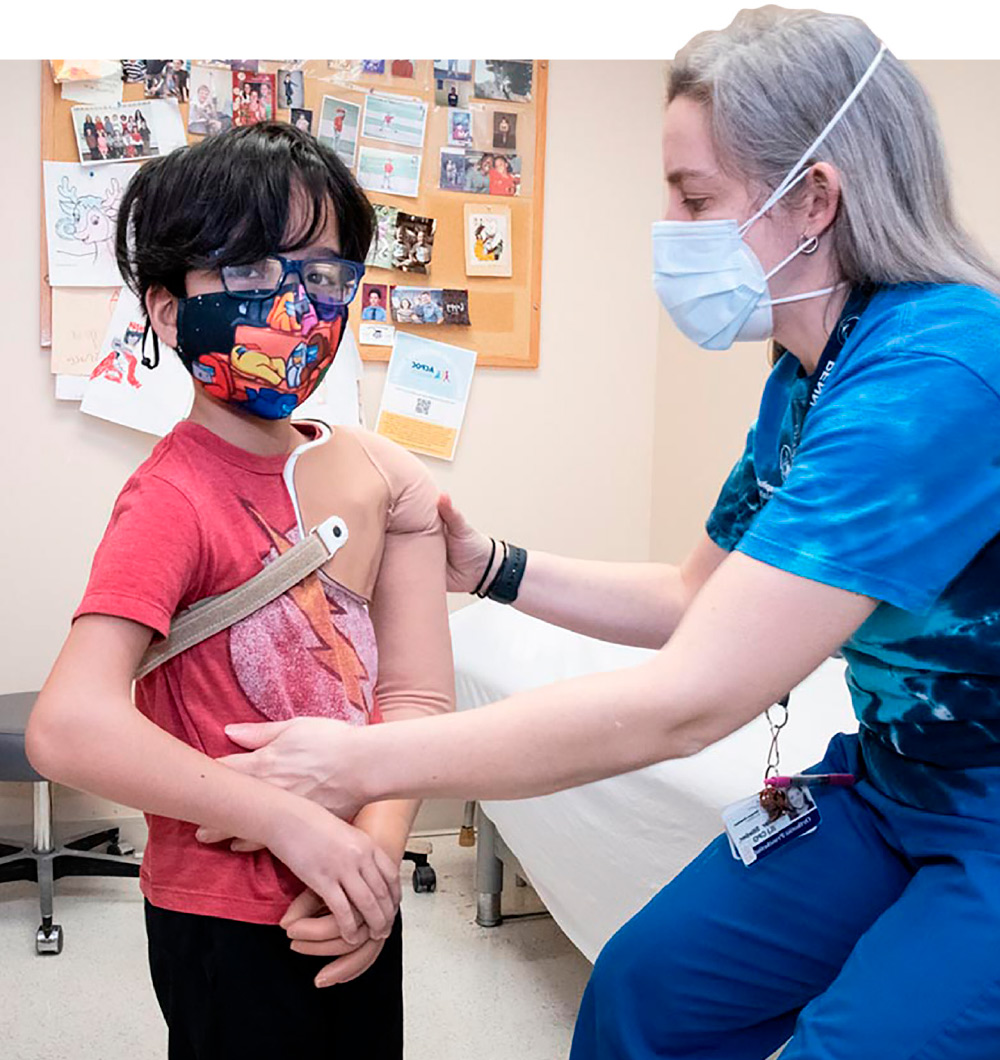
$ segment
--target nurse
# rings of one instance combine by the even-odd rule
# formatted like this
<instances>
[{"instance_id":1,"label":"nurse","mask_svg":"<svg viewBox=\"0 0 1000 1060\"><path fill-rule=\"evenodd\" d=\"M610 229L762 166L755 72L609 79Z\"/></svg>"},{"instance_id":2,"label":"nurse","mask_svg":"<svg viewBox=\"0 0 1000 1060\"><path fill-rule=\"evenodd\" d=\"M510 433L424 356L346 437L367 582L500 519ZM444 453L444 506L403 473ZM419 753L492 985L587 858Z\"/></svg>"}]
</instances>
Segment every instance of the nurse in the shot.
<instances>
[{"instance_id":1,"label":"nurse","mask_svg":"<svg viewBox=\"0 0 1000 1060\"><path fill-rule=\"evenodd\" d=\"M820 825L747 866L733 856L723 834L615 935L597 961L578 1019L572 1060L675 1058L762 1060L791 1038L784 1060L996 1058L1000 1046L1000 412L1000 279L956 222L936 120L914 75L857 18L767 8L742 12L726 30L699 35L679 53L670 71L662 144L670 209L653 233L656 290L679 330L708 351L772 337L778 357L747 440L689 557L679 566L585 562L499 544L473 530L444 498L452 589L483 592L546 620L609 640L661 649L635 669L591 676L520 694L473 713L355 730L316 718L236 729L232 735L255 753L231 759L233 766L295 787L342 814L354 810L350 797L450 796L501 799L533 796L697 752L760 714L840 649L861 731L834 739L813 772L853 776L852 786L812 786Z\"/></svg>"}]
</instances>

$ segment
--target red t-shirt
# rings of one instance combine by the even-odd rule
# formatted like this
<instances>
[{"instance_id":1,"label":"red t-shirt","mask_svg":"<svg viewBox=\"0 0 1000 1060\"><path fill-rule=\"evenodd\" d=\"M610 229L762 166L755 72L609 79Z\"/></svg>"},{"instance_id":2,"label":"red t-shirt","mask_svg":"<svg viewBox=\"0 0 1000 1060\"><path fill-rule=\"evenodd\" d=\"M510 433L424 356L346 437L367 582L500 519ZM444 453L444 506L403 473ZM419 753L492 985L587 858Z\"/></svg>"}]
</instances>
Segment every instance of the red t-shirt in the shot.
<instances>
[{"instance_id":1,"label":"red t-shirt","mask_svg":"<svg viewBox=\"0 0 1000 1060\"><path fill-rule=\"evenodd\" d=\"M200 425L184 421L162 440L122 490L95 558L86 593L76 614L101 613L132 619L166 637L172 616L197 600L236 588L299 539L299 521L292 498L290 456L261 457L230 445ZM239 750L224 734L224 725L320 714L360 725L379 720L374 692L379 670L375 636L366 601L318 572L253 614L160 666L136 685L136 706L155 724L213 759ZM206 846L196 842L194 825L148 814L149 834L141 875L142 892L160 908L258 923L276 923L303 885L266 850L250 855L232 853L226 844ZM329 435L319 427L311 426L317 445Z\"/></svg>"}]
</instances>

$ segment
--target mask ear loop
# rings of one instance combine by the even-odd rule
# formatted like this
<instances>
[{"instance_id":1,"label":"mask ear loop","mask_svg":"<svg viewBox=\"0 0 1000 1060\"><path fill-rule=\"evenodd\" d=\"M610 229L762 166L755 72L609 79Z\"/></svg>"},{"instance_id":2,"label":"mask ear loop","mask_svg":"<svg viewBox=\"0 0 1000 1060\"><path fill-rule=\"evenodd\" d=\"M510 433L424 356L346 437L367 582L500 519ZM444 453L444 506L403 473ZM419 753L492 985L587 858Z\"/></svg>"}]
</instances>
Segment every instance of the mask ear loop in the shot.
<instances>
[{"instance_id":1,"label":"mask ear loop","mask_svg":"<svg viewBox=\"0 0 1000 1060\"><path fill-rule=\"evenodd\" d=\"M158 337L154 329L152 329L150 320L147 317L144 330L141 351L141 362L143 366L154 370L160 364L160 355ZM152 334L153 358L147 358L146 353L146 338Z\"/></svg>"},{"instance_id":2,"label":"mask ear loop","mask_svg":"<svg viewBox=\"0 0 1000 1060\"><path fill-rule=\"evenodd\" d=\"M807 161L822 143L863 89L874 73L887 50L887 46L882 42L878 52L854 88L834 115L792 168L759 210L744 225L740 230L740 235L765 213L799 181L808 170L800 172Z\"/></svg>"}]
</instances>

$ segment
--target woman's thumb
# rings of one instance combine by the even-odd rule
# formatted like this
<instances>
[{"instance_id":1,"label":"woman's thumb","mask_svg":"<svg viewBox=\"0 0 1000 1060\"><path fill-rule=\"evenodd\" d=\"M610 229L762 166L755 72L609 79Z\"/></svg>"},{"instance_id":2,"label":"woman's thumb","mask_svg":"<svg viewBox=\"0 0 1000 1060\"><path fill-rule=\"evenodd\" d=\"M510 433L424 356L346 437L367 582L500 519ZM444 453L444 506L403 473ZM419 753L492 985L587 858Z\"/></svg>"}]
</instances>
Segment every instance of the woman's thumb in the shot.
<instances>
[{"instance_id":1,"label":"woman's thumb","mask_svg":"<svg viewBox=\"0 0 1000 1060\"><path fill-rule=\"evenodd\" d=\"M438 510L441 517L450 532L455 532L460 531L465 528L465 521L462 515L455 507L449 494L444 493L440 495L438 503Z\"/></svg>"},{"instance_id":2,"label":"woman's thumb","mask_svg":"<svg viewBox=\"0 0 1000 1060\"><path fill-rule=\"evenodd\" d=\"M268 744L278 737L291 722L287 720L279 722L249 723L232 724L225 726L225 733L233 742L248 750L255 750Z\"/></svg>"}]
</instances>

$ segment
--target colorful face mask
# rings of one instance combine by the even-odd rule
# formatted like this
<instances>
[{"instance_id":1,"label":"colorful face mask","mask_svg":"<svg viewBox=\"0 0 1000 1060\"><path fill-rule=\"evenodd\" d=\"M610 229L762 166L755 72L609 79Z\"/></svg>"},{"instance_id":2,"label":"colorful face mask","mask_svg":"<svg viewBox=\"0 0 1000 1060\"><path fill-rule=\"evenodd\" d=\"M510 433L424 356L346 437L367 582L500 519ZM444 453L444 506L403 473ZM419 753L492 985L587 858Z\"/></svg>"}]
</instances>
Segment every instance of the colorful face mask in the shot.
<instances>
[{"instance_id":1,"label":"colorful face mask","mask_svg":"<svg viewBox=\"0 0 1000 1060\"><path fill-rule=\"evenodd\" d=\"M182 299L178 303L176 352L192 376L210 395L266 419L285 419L314 392L332 363L342 339L347 317L347 306L323 306L312 301L301 282L292 282L265 299L244 298L224 291Z\"/></svg>"}]
</instances>

